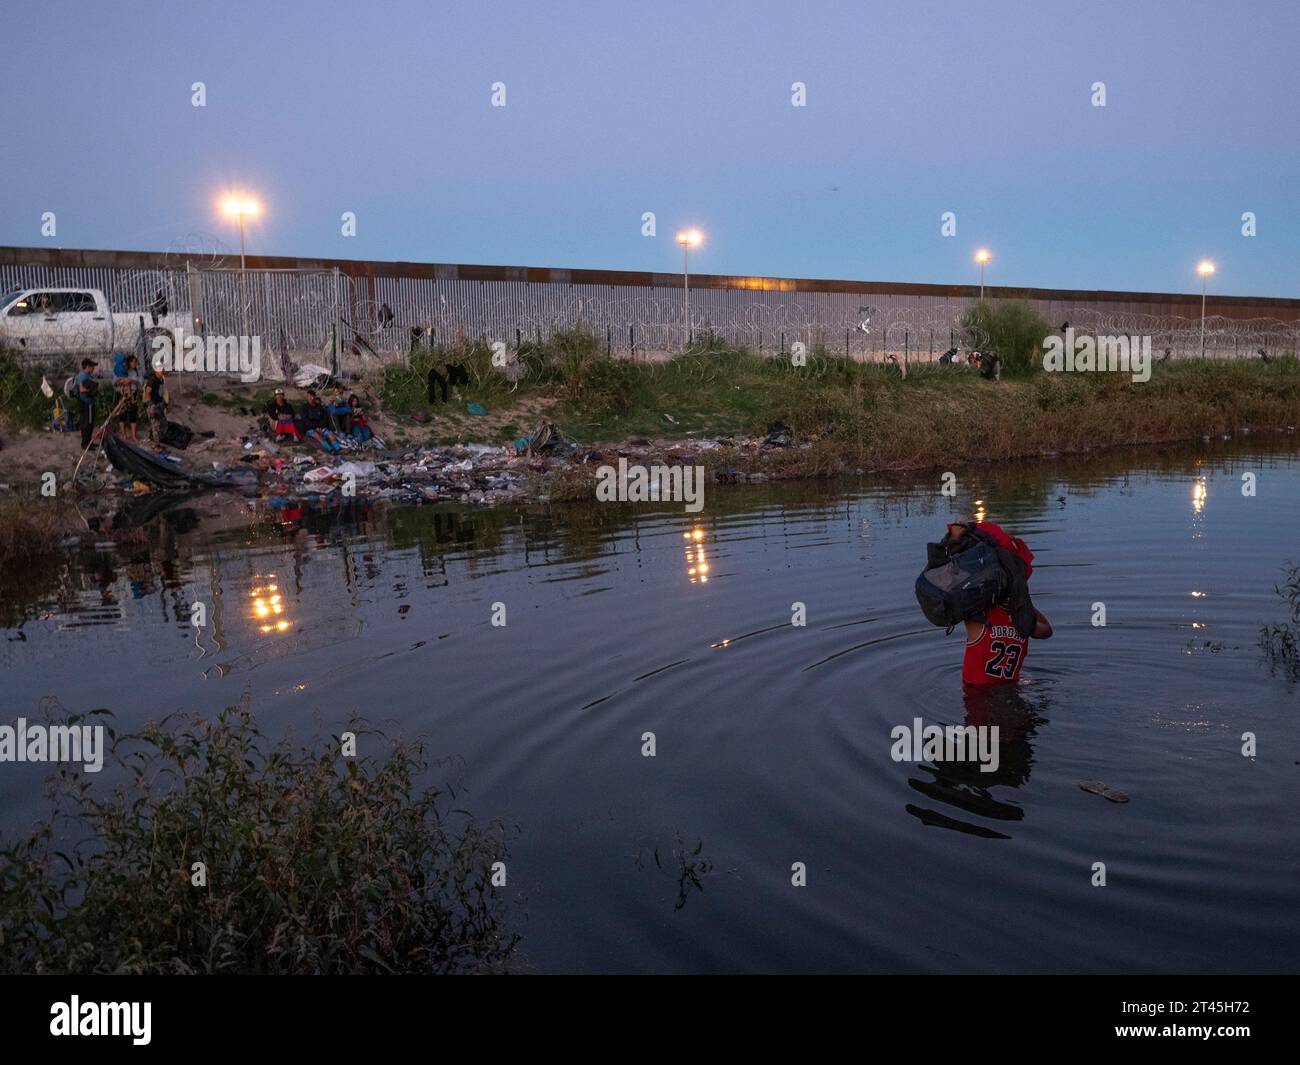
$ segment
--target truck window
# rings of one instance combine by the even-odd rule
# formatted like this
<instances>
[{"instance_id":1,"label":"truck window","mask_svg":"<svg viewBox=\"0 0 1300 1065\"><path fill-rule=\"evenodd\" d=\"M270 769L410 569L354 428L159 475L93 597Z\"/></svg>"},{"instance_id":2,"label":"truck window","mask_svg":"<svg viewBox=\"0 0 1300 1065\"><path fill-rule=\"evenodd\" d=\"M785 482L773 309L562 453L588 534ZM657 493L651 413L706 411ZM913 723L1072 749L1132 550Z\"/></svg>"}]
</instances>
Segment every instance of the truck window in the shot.
<instances>
[{"instance_id":1,"label":"truck window","mask_svg":"<svg viewBox=\"0 0 1300 1065\"><path fill-rule=\"evenodd\" d=\"M72 292L62 294L65 302L64 310L71 312L86 313L94 313L96 309L94 297L91 292Z\"/></svg>"},{"instance_id":2,"label":"truck window","mask_svg":"<svg viewBox=\"0 0 1300 1065\"><path fill-rule=\"evenodd\" d=\"M51 310L57 313L93 313L95 309L95 302L93 296L88 292L57 292L44 294L48 298Z\"/></svg>"},{"instance_id":3,"label":"truck window","mask_svg":"<svg viewBox=\"0 0 1300 1065\"><path fill-rule=\"evenodd\" d=\"M53 298L59 294L44 292L35 292L27 295L17 302L9 311L9 316L50 313L54 309Z\"/></svg>"}]
</instances>

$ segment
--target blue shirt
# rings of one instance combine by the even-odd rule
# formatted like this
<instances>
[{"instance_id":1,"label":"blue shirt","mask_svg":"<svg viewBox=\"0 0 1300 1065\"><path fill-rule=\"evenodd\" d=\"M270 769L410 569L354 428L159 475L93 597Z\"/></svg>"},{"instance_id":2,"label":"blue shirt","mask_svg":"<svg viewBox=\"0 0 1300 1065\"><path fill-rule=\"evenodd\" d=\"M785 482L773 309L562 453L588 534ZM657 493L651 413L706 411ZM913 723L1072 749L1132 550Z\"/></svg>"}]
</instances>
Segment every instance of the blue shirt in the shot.
<instances>
[{"instance_id":1,"label":"blue shirt","mask_svg":"<svg viewBox=\"0 0 1300 1065\"><path fill-rule=\"evenodd\" d=\"M82 402L93 402L94 398L94 379L93 374L83 369L76 378L78 397Z\"/></svg>"}]
</instances>

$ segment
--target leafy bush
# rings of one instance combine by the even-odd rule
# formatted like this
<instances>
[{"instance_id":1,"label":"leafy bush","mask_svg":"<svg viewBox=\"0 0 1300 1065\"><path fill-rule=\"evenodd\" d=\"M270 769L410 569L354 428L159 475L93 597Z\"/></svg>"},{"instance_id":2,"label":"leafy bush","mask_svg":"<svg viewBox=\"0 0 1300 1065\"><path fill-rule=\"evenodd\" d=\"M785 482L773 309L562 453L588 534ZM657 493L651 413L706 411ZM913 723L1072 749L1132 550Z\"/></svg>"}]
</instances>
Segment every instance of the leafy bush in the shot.
<instances>
[{"instance_id":1,"label":"leafy bush","mask_svg":"<svg viewBox=\"0 0 1300 1065\"><path fill-rule=\"evenodd\" d=\"M23 369L12 352L0 349L0 415L11 425L18 427L41 428L50 423L54 400L45 397L40 391L40 372ZM50 382L58 395L61 391L64 376L58 374L57 381Z\"/></svg>"},{"instance_id":2,"label":"leafy bush","mask_svg":"<svg viewBox=\"0 0 1300 1065\"><path fill-rule=\"evenodd\" d=\"M991 351L1000 357L1003 376L1027 376L1042 366L1042 340L1053 332L1051 325L1022 300L989 300L971 303L960 320L962 346L972 350Z\"/></svg>"},{"instance_id":3,"label":"leafy bush","mask_svg":"<svg viewBox=\"0 0 1300 1065\"><path fill-rule=\"evenodd\" d=\"M110 760L128 780L111 794L67 763L53 779L54 815L24 838L0 849L0 973L219 973L329 974L494 971L504 969L518 939L504 928L506 904L489 884L492 863L506 858L501 826L480 827L464 813L447 810L442 791L416 787L427 766L421 747L384 740L386 757L342 758L337 739L324 754L280 743L267 747L246 704L224 710L214 722L175 716L135 734L113 736ZM354 728L360 749L373 746L379 733ZM206 864L207 887L191 883L194 862Z\"/></svg>"}]
</instances>

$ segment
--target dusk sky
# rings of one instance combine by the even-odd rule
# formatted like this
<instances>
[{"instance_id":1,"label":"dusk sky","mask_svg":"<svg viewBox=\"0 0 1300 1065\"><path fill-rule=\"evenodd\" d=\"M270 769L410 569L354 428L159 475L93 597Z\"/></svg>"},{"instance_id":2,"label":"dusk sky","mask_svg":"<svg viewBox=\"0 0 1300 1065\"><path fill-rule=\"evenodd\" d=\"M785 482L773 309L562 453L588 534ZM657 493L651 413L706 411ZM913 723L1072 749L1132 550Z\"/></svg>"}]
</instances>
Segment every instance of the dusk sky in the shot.
<instances>
[{"instance_id":1,"label":"dusk sky","mask_svg":"<svg viewBox=\"0 0 1300 1065\"><path fill-rule=\"evenodd\" d=\"M697 272L947 283L975 282L974 249L990 247L989 284L1197 292L1196 261L1207 256L1219 264L1211 292L1300 297L1300 3L1287 2L897 3L443 3L411 3L49 3L8 37L3 74L8 124L0 245L159 250L206 233L237 249L236 228L217 208L226 189L247 190L265 209L247 231L250 254L675 271L682 263L674 232L694 224L706 235L691 264ZM356 237L340 235L342 212L356 212ZM792 82L806 84L806 107L791 106ZM956 213L956 236L941 236L942 212ZM56 214L57 236L41 236L42 213ZM191 106L192 83L206 84L206 107ZM641 235L645 211L656 213L657 237ZM506 107L492 107L492 83L504 82ZM1093 82L1105 82L1106 107L1092 106ZM1257 236L1241 235L1245 211L1257 216Z\"/></svg>"}]
</instances>

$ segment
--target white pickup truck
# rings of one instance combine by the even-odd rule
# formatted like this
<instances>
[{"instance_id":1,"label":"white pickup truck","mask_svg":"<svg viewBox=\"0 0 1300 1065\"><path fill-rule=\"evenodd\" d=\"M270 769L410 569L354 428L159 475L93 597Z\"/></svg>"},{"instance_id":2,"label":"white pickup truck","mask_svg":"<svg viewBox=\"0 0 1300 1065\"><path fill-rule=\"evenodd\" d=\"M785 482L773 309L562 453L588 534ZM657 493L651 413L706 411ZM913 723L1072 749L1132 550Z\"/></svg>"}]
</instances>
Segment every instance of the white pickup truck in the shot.
<instances>
[{"instance_id":1,"label":"white pickup truck","mask_svg":"<svg viewBox=\"0 0 1300 1065\"><path fill-rule=\"evenodd\" d=\"M0 346L26 359L66 356L99 358L120 351L130 352L136 350L143 321L147 346L155 336L171 334L174 343L180 343L176 330L189 324L185 316L170 313L161 298L150 310L139 312L112 312L103 291L86 288L37 287L12 290L0 296Z\"/></svg>"}]
</instances>

